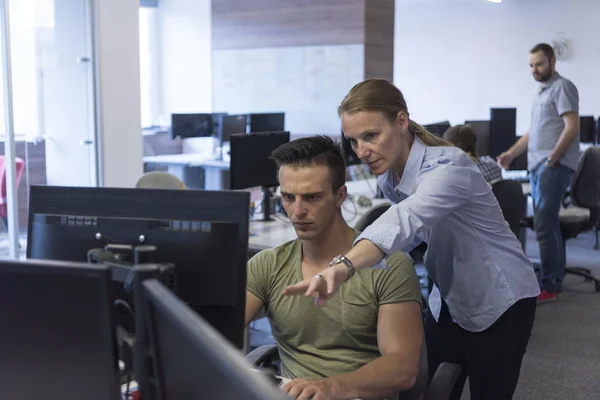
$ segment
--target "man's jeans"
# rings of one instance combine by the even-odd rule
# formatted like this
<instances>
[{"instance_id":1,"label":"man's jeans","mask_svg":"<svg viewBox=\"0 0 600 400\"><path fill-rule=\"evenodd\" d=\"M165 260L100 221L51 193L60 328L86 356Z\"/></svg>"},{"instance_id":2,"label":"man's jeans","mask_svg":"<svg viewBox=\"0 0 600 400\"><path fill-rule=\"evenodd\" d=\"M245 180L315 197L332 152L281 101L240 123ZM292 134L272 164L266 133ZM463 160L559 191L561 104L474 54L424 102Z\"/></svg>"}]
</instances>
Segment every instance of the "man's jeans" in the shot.
<instances>
[{"instance_id":1,"label":"man's jeans","mask_svg":"<svg viewBox=\"0 0 600 400\"><path fill-rule=\"evenodd\" d=\"M542 164L532 171L530 175L531 191L534 208L534 226L540 250L541 268L538 276L541 288L551 292L557 293L562 291L562 284L565 273L566 257L560 230L559 213L563 198L570 183L574 171L564 166L552 167Z\"/></svg>"}]
</instances>

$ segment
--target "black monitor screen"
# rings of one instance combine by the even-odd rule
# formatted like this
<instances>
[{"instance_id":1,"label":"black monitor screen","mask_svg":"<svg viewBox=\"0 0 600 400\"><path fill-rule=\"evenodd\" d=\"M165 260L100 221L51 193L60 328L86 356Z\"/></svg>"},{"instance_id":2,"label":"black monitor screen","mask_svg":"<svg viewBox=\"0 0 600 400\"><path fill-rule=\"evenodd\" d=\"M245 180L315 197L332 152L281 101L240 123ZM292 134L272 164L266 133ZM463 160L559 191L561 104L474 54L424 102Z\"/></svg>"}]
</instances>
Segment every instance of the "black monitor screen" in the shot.
<instances>
[{"instance_id":1,"label":"black monitor screen","mask_svg":"<svg viewBox=\"0 0 600 400\"><path fill-rule=\"evenodd\" d=\"M290 141L290 136L289 132L264 132L262 133L254 133L246 135L232 135L230 138L230 155L231 159L230 174L230 186L232 190L243 189L255 187L273 187L278 186L277 175L277 168L275 162L269 158L272 152L280 146Z\"/></svg>"},{"instance_id":2,"label":"black monitor screen","mask_svg":"<svg viewBox=\"0 0 600 400\"><path fill-rule=\"evenodd\" d=\"M249 115L250 121L250 133L263 132L285 131L285 113L258 113Z\"/></svg>"},{"instance_id":3,"label":"black monitor screen","mask_svg":"<svg viewBox=\"0 0 600 400\"><path fill-rule=\"evenodd\" d=\"M511 163L508 169L511 170L527 171L528 169L528 164L527 151L525 151L518 156L514 158L514 159Z\"/></svg>"},{"instance_id":4,"label":"black monitor screen","mask_svg":"<svg viewBox=\"0 0 600 400\"><path fill-rule=\"evenodd\" d=\"M350 141L346 138L343 132L342 132L341 136L341 140L342 150L345 158L346 166L356 165L360 165L361 161L356 154L352 148Z\"/></svg>"},{"instance_id":5,"label":"black monitor screen","mask_svg":"<svg viewBox=\"0 0 600 400\"><path fill-rule=\"evenodd\" d=\"M249 193L227 192L92 188L66 188L33 186L31 191L27 258L62 260L86 261L88 250L102 247L106 244L137 245L145 244L157 247L152 262L174 264L177 282L176 289L177 295L218 329L233 343L241 348L243 344L247 252L248 248L248 223Z\"/></svg>"},{"instance_id":6,"label":"black monitor screen","mask_svg":"<svg viewBox=\"0 0 600 400\"><path fill-rule=\"evenodd\" d=\"M490 157L495 158L500 154L509 149L516 141L516 108L492 108L490 111Z\"/></svg>"},{"instance_id":7,"label":"black monitor screen","mask_svg":"<svg viewBox=\"0 0 600 400\"><path fill-rule=\"evenodd\" d=\"M483 120L479 121L472 120L470 121L465 121L465 124L471 125L475 131L477 139L476 144L476 153L477 157L490 156L490 121Z\"/></svg>"},{"instance_id":8,"label":"black monitor screen","mask_svg":"<svg viewBox=\"0 0 600 400\"><path fill-rule=\"evenodd\" d=\"M156 360L155 366L158 400L183 400L205 398L216 399L281 400L286 398L284 393L277 390L275 385L269 382L251 369L251 365L208 324L171 293L156 280L148 280L143 283L147 307L147 319L150 330L151 348Z\"/></svg>"},{"instance_id":9,"label":"black monitor screen","mask_svg":"<svg viewBox=\"0 0 600 400\"><path fill-rule=\"evenodd\" d=\"M0 398L18 400L42 399L47 400L62 400L77 392L88 400L120 400L119 373L114 321L112 316L111 273L107 267L64 263L34 262L10 262L2 261L0 266L0 339L2 346L0 361Z\"/></svg>"},{"instance_id":10,"label":"black monitor screen","mask_svg":"<svg viewBox=\"0 0 600 400\"><path fill-rule=\"evenodd\" d=\"M209 137L213 135L213 118L212 114L171 114L171 136L173 139L178 138Z\"/></svg>"},{"instance_id":11,"label":"black monitor screen","mask_svg":"<svg viewBox=\"0 0 600 400\"><path fill-rule=\"evenodd\" d=\"M221 117L220 124L219 136L221 143L228 142L231 135L234 134L239 134L246 133L247 127L247 115L228 115Z\"/></svg>"},{"instance_id":12,"label":"black monitor screen","mask_svg":"<svg viewBox=\"0 0 600 400\"><path fill-rule=\"evenodd\" d=\"M596 130L594 116L580 116L580 143L595 143L595 136Z\"/></svg>"},{"instance_id":13,"label":"black monitor screen","mask_svg":"<svg viewBox=\"0 0 600 400\"><path fill-rule=\"evenodd\" d=\"M449 121L441 121L443 122L438 122L430 124L424 125L422 126L430 132L437 136L442 137L443 137L445 131L451 127L451 125Z\"/></svg>"}]
</instances>

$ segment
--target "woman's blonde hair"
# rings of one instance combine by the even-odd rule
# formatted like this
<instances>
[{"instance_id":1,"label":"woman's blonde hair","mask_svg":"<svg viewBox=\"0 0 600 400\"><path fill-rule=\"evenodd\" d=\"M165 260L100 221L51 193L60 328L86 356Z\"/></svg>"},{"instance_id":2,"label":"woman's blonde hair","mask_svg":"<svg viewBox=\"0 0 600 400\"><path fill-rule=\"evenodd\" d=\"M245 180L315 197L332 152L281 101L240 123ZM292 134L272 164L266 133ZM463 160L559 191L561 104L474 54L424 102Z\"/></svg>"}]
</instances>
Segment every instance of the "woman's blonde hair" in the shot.
<instances>
[{"instance_id":1,"label":"woman's blonde hair","mask_svg":"<svg viewBox=\"0 0 600 400\"><path fill-rule=\"evenodd\" d=\"M378 111L383 113L390 123L395 123L399 112L404 112L409 117L406 101L401 91L389 81L382 79L368 79L355 85L344 98L338 108L338 115L341 117L343 113L352 114L362 111ZM453 146L451 143L433 134L413 120L409 119L409 132L420 139L426 146Z\"/></svg>"}]
</instances>

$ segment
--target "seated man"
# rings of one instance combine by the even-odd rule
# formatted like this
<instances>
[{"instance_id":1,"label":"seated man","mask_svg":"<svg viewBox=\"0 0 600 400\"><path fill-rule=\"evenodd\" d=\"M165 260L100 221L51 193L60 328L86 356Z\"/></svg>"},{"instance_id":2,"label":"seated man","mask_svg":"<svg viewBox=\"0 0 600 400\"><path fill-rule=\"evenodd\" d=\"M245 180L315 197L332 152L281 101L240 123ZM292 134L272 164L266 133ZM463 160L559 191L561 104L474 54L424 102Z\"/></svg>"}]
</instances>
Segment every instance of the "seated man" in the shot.
<instances>
[{"instance_id":1,"label":"seated man","mask_svg":"<svg viewBox=\"0 0 600 400\"><path fill-rule=\"evenodd\" d=\"M491 184L502 179L502 172L496 161L491 158L486 156L477 158L475 153L477 138L476 132L472 126L467 124L468 125L459 125L449 128L444 134L444 138L473 157L486 181Z\"/></svg>"},{"instance_id":2,"label":"seated man","mask_svg":"<svg viewBox=\"0 0 600 400\"><path fill-rule=\"evenodd\" d=\"M356 273L323 308L315 306L313 299L300 296L284 296L283 291L286 286L316 275L328 268L331 258L349 251L357 234L343 219L341 208L346 196L344 159L338 146L328 137L319 136L295 140L276 149L271 157L277 164L283 206L297 234L297 239L257 254L248 262L246 326L254 319L261 308L265 307L279 351L282 364L282 375L293 380L282 388L294 398L308 399L312 396L317 399L390 398L414 385L418 371L423 335L420 286L412 263L406 255L399 253L388 258L389 269L366 269Z\"/></svg>"}]
</instances>

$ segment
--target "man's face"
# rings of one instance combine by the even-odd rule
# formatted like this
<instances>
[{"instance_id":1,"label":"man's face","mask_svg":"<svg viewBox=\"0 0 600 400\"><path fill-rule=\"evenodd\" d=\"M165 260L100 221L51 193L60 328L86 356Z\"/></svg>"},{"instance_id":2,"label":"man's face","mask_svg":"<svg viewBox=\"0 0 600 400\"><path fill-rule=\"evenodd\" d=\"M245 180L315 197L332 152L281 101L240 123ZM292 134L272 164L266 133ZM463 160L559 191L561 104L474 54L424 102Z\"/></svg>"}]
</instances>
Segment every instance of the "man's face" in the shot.
<instances>
[{"instance_id":1,"label":"man's face","mask_svg":"<svg viewBox=\"0 0 600 400\"><path fill-rule=\"evenodd\" d=\"M529 59L529 63L531 70L533 76L536 81L541 82L545 82L549 80L552 76L554 72L554 60L550 60L546 57L542 51L538 51L530 54Z\"/></svg>"},{"instance_id":2,"label":"man's face","mask_svg":"<svg viewBox=\"0 0 600 400\"><path fill-rule=\"evenodd\" d=\"M312 240L320 238L332 225L335 218L339 215L346 193L345 185L334 194L331 184L331 175L328 167L320 165L297 167L283 165L279 170L279 180L283 206L296 231L299 238L303 240Z\"/></svg>"}]
</instances>

